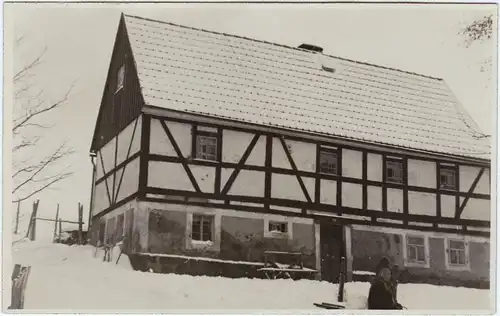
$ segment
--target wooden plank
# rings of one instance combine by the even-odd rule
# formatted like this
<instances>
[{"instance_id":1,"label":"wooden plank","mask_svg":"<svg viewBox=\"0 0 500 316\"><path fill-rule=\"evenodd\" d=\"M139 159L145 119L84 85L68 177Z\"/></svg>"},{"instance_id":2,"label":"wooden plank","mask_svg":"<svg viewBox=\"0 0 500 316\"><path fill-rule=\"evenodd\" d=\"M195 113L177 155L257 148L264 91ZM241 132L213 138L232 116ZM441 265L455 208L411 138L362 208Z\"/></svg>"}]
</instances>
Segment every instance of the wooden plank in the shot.
<instances>
[{"instance_id":1,"label":"wooden plank","mask_svg":"<svg viewBox=\"0 0 500 316\"><path fill-rule=\"evenodd\" d=\"M323 302L324 303L312 303L316 306L325 309L345 309L345 306L336 304L327 303Z\"/></svg>"}]
</instances>

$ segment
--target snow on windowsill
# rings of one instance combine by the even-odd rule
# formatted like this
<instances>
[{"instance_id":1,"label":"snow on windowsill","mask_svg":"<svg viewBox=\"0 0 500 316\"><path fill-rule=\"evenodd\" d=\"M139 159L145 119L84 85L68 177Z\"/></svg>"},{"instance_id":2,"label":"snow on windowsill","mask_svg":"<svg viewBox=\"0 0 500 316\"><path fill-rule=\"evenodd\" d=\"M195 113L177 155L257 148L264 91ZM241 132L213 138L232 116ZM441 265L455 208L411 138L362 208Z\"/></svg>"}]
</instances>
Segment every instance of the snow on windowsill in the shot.
<instances>
[{"instance_id":1,"label":"snow on windowsill","mask_svg":"<svg viewBox=\"0 0 500 316\"><path fill-rule=\"evenodd\" d=\"M207 247L213 246L215 244L210 240L205 241L197 240L191 240L191 244L194 246Z\"/></svg>"}]
</instances>

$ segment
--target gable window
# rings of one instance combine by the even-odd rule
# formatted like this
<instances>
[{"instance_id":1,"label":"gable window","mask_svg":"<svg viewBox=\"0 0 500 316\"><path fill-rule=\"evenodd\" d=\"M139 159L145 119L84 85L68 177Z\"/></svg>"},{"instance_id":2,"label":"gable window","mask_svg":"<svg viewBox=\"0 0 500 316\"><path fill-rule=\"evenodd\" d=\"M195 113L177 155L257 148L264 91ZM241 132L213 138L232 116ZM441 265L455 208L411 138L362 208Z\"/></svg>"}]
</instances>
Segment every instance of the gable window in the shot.
<instances>
[{"instance_id":1,"label":"gable window","mask_svg":"<svg viewBox=\"0 0 500 316\"><path fill-rule=\"evenodd\" d=\"M124 64L119 68L117 76L117 81L116 92L123 88L124 84L125 70L125 66Z\"/></svg>"},{"instance_id":2,"label":"gable window","mask_svg":"<svg viewBox=\"0 0 500 316\"><path fill-rule=\"evenodd\" d=\"M192 222L192 229L191 236L192 240L201 241L213 241L213 216L201 215L194 214Z\"/></svg>"},{"instance_id":3,"label":"gable window","mask_svg":"<svg viewBox=\"0 0 500 316\"><path fill-rule=\"evenodd\" d=\"M449 267L466 267L467 265L467 258L466 245L465 241L459 240L455 240L449 239L448 242L448 259L447 259Z\"/></svg>"},{"instance_id":4,"label":"gable window","mask_svg":"<svg viewBox=\"0 0 500 316\"><path fill-rule=\"evenodd\" d=\"M319 155L319 171L320 173L336 175L338 174L338 154L336 150L335 149L325 148L320 148Z\"/></svg>"},{"instance_id":5,"label":"gable window","mask_svg":"<svg viewBox=\"0 0 500 316\"><path fill-rule=\"evenodd\" d=\"M451 168L447 168L442 166L440 168L440 178L439 176L440 182L440 188L445 189L455 190L457 189L456 182L456 170Z\"/></svg>"},{"instance_id":6,"label":"gable window","mask_svg":"<svg viewBox=\"0 0 500 316\"><path fill-rule=\"evenodd\" d=\"M403 164L402 160L397 159L393 159L387 158L386 163L386 180L387 182L398 183L403 183Z\"/></svg>"},{"instance_id":7,"label":"gable window","mask_svg":"<svg viewBox=\"0 0 500 316\"><path fill-rule=\"evenodd\" d=\"M411 264L427 264L426 252L426 248L425 237L421 236L407 236L406 238L407 262Z\"/></svg>"},{"instance_id":8,"label":"gable window","mask_svg":"<svg viewBox=\"0 0 500 316\"><path fill-rule=\"evenodd\" d=\"M288 224L287 222L283 222L269 221L268 229L270 233L287 233L288 231Z\"/></svg>"},{"instance_id":9,"label":"gable window","mask_svg":"<svg viewBox=\"0 0 500 316\"><path fill-rule=\"evenodd\" d=\"M196 147L195 158L206 160L216 161L218 160L217 151L218 151L217 134L215 133L206 132L200 133L196 134Z\"/></svg>"}]
</instances>

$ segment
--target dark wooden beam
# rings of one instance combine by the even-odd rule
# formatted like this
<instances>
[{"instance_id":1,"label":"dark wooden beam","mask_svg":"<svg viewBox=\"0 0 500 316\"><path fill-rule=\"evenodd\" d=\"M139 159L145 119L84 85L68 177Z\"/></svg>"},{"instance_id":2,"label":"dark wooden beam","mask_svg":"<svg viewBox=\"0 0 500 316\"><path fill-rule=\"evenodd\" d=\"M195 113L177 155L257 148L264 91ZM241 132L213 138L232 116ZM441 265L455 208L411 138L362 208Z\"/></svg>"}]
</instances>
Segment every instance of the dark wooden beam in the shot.
<instances>
[{"instance_id":1,"label":"dark wooden beam","mask_svg":"<svg viewBox=\"0 0 500 316\"><path fill-rule=\"evenodd\" d=\"M201 192L201 190L199 186L184 157L175 139L174 138L164 120L160 121L160 122L176 153L181 160L181 163L193 186L196 192Z\"/></svg>"},{"instance_id":2,"label":"dark wooden beam","mask_svg":"<svg viewBox=\"0 0 500 316\"><path fill-rule=\"evenodd\" d=\"M139 179L139 196L145 197L145 193L148 182L149 165L148 156L150 152L151 125L151 117L147 115L142 115L141 136L140 162Z\"/></svg>"},{"instance_id":3,"label":"dark wooden beam","mask_svg":"<svg viewBox=\"0 0 500 316\"><path fill-rule=\"evenodd\" d=\"M306 209L312 211L319 211L334 214L339 214L339 211L328 204L319 204L294 200L278 198L255 197L240 195L218 195L210 193L197 192L153 187L147 187L147 193L170 196L178 196L190 198L201 198L211 200L215 200L252 203L264 204L266 205L295 208L298 210ZM425 215L407 214L407 221L416 222L432 223L436 222L440 224L461 225L463 224L480 227L490 227L491 223L488 221L464 219L446 218L444 217L439 219L434 216ZM341 213L359 216L380 218L404 221L404 214L395 212L382 212L374 210L365 210L348 207L343 207ZM289 216L295 216L298 213L286 211Z\"/></svg>"},{"instance_id":4,"label":"dark wooden beam","mask_svg":"<svg viewBox=\"0 0 500 316\"><path fill-rule=\"evenodd\" d=\"M297 166L296 165L287 146L283 137L279 138L288 160L291 166L293 171L298 172ZM298 181L301 188L306 199L309 203L312 203L312 201L305 185L300 175L296 174L297 181Z\"/></svg>"},{"instance_id":5,"label":"dark wooden beam","mask_svg":"<svg viewBox=\"0 0 500 316\"><path fill-rule=\"evenodd\" d=\"M267 135L266 140L265 162L265 166L264 170L265 172L264 195L266 201L264 204L264 208L267 209L269 208L269 203L267 202L271 197L271 191L272 185L271 187L272 175L272 161L273 141L273 137L269 135Z\"/></svg>"},{"instance_id":6,"label":"dark wooden beam","mask_svg":"<svg viewBox=\"0 0 500 316\"><path fill-rule=\"evenodd\" d=\"M303 177L307 177L351 183L372 186L391 188L404 190L404 184L400 183L385 183L377 181L360 179L337 175L325 174L301 170L295 171L291 169L272 167L250 165L246 165L241 168L243 170L267 172L269 169L270 173L292 175L299 175ZM219 163L222 168L235 168L239 165L236 163L209 161L184 159L188 165L209 166L216 167ZM184 160L178 157L149 154L149 160L180 163ZM437 194L437 189L417 186L412 186L408 185L408 191ZM470 195L470 197L480 199L490 199L490 195L474 193L470 194L466 192L459 192L458 195L462 197Z\"/></svg>"},{"instance_id":7,"label":"dark wooden beam","mask_svg":"<svg viewBox=\"0 0 500 316\"><path fill-rule=\"evenodd\" d=\"M138 123L138 119L136 119L133 130L132 134L128 148L125 160L123 161L127 161L129 159L132 146L136 131L136 130ZM119 180L118 185L116 191L115 198L114 202L116 202L117 197L119 193L123 179L127 164L126 163L123 167L123 170Z\"/></svg>"},{"instance_id":8,"label":"dark wooden beam","mask_svg":"<svg viewBox=\"0 0 500 316\"><path fill-rule=\"evenodd\" d=\"M222 158L223 152L223 130L220 126L217 129L217 158L218 162L220 162L224 159ZM216 193L220 193L221 189L221 165L220 163L216 167L215 175L214 188L214 192Z\"/></svg>"},{"instance_id":9,"label":"dark wooden beam","mask_svg":"<svg viewBox=\"0 0 500 316\"><path fill-rule=\"evenodd\" d=\"M255 146L261 135L260 133L256 134L255 134L249 145L248 145L238 163L231 174L226 183L224 187L220 193L223 195L227 194L229 191L239 173L245 164L252 151Z\"/></svg>"},{"instance_id":10,"label":"dark wooden beam","mask_svg":"<svg viewBox=\"0 0 500 316\"><path fill-rule=\"evenodd\" d=\"M105 184L108 198L109 202L109 205L112 205L112 198L109 189L107 179L105 179ZM100 158L101 165L103 172L105 172L104 163L101 150L100 152L99 150L98 155Z\"/></svg>"},{"instance_id":11,"label":"dark wooden beam","mask_svg":"<svg viewBox=\"0 0 500 316\"><path fill-rule=\"evenodd\" d=\"M455 217L458 219L459 219L465 208L469 200L470 196L470 194L474 191L482 176L485 170L485 168L481 168L468 191L469 195L467 195L462 203L459 207L458 209Z\"/></svg>"}]
</instances>

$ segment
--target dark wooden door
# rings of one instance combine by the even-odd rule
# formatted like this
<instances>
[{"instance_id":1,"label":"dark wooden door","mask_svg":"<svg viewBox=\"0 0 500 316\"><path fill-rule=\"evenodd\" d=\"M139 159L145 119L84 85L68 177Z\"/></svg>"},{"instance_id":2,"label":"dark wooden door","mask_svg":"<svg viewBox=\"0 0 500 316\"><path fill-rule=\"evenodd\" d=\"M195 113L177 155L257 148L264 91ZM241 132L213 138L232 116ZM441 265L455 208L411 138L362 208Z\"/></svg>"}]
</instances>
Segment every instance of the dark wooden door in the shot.
<instances>
[{"instance_id":1,"label":"dark wooden door","mask_svg":"<svg viewBox=\"0 0 500 316\"><path fill-rule=\"evenodd\" d=\"M320 228L321 261L321 276L322 280L335 283L339 281L341 258L343 256L344 250L343 227L339 225L328 223L321 223Z\"/></svg>"}]
</instances>

